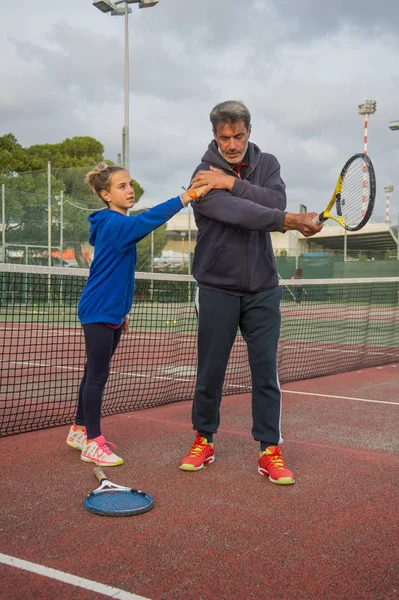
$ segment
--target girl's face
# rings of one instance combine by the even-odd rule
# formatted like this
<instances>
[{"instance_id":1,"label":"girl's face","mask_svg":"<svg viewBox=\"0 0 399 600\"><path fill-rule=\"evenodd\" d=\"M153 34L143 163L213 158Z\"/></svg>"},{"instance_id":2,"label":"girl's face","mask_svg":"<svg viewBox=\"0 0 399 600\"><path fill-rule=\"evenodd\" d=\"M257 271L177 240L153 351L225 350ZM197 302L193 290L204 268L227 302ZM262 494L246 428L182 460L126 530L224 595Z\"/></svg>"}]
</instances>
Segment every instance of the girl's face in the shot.
<instances>
[{"instance_id":1,"label":"girl's face","mask_svg":"<svg viewBox=\"0 0 399 600\"><path fill-rule=\"evenodd\" d=\"M134 204L134 193L131 176L126 170L122 170L113 174L111 178L111 184L110 189L108 192L104 190L101 192L101 196L107 203L110 209L125 215L128 215L128 210L132 208Z\"/></svg>"}]
</instances>

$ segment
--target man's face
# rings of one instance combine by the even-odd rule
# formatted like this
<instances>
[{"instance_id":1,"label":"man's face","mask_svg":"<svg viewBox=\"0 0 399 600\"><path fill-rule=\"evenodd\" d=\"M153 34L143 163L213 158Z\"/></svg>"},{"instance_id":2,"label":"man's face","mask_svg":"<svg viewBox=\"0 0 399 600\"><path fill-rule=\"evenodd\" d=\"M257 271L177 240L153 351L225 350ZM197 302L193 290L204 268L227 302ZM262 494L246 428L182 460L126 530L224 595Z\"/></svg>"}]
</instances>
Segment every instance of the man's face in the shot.
<instances>
[{"instance_id":1,"label":"man's face","mask_svg":"<svg viewBox=\"0 0 399 600\"><path fill-rule=\"evenodd\" d=\"M235 123L219 123L216 127L216 131L214 134L214 138L218 146L219 152L228 163L233 164L240 164L245 156L251 131L251 126L247 130L243 121L239 121Z\"/></svg>"}]
</instances>

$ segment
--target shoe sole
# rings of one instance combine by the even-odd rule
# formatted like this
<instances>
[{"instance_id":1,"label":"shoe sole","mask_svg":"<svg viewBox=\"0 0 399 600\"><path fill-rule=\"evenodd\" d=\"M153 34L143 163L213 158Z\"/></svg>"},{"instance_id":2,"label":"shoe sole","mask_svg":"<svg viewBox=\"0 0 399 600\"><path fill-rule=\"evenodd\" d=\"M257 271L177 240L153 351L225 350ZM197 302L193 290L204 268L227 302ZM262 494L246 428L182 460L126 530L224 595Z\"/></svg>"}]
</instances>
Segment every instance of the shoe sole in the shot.
<instances>
[{"instance_id":1,"label":"shoe sole","mask_svg":"<svg viewBox=\"0 0 399 600\"><path fill-rule=\"evenodd\" d=\"M263 469L260 467L258 467L258 472L263 476L268 477L271 482L280 485L290 485L295 483L295 479L290 478L288 477L284 477L277 480L274 480L265 469Z\"/></svg>"},{"instance_id":2,"label":"shoe sole","mask_svg":"<svg viewBox=\"0 0 399 600\"><path fill-rule=\"evenodd\" d=\"M204 463L200 466L199 467L195 467L195 465L189 464L183 464L179 466L179 469L185 471L192 472L201 470L206 466L214 462L215 458L216 457L212 456L204 461Z\"/></svg>"},{"instance_id":3,"label":"shoe sole","mask_svg":"<svg viewBox=\"0 0 399 600\"><path fill-rule=\"evenodd\" d=\"M102 461L94 460L88 457L82 456L81 454L81 460L88 463L92 463L97 465L106 467L119 466L123 464L124 463L123 459L119 459L121 460L113 463Z\"/></svg>"}]
</instances>

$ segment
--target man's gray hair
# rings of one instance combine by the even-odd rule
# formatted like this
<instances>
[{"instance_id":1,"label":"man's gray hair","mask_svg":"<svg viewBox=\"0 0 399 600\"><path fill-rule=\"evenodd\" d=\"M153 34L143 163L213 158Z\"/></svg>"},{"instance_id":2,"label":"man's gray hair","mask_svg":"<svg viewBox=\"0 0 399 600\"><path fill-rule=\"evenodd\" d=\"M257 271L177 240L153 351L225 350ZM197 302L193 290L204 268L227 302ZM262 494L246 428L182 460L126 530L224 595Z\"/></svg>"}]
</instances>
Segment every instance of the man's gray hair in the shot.
<instances>
[{"instance_id":1,"label":"man's gray hair","mask_svg":"<svg viewBox=\"0 0 399 600\"><path fill-rule=\"evenodd\" d=\"M216 128L218 124L224 124L229 123L234 124L239 121L243 121L248 131L251 123L251 116L249 111L243 103L238 101L226 101L221 103L220 103L213 108L210 114L210 118L213 128L214 133L216 133Z\"/></svg>"}]
</instances>

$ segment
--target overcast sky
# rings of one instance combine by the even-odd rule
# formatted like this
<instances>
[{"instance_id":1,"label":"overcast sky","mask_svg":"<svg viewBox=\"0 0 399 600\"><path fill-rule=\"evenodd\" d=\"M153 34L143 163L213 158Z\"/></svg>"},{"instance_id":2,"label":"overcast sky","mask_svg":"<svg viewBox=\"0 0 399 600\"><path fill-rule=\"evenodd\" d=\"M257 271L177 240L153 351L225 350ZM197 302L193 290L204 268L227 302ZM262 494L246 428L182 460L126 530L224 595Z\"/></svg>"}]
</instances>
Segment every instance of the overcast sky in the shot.
<instances>
[{"instance_id":1,"label":"overcast sky","mask_svg":"<svg viewBox=\"0 0 399 600\"><path fill-rule=\"evenodd\" d=\"M133 4L129 19L130 45L130 120L131 174L146 190L140 205L153 205L181 192L181 185L186 185L212 137L209 113L214 104L227 99L242 100L252 112L252 140L264 151L277 155L287 187L288 209L297 212L301 203L318 212L330 197L340 168L348 157L363 150L364 123L357 106L368 98L377 100L377 112L369 119L369 154L375 165L378 189L375 215L385 215L384 185L396 186L391 199L391 219L396 225L399 208L399 132L390 131L388 122L399 119L399 0L200 0L162 0L152 9L140 10ZM59 142L68 137L90 135L103 142L106 158L116 161L121 148L121 132L124 116L124 18L103 14L88 0L2 0L0 48L0 136L11 131L22 145Z\"/></svg>"}]
</instances>

